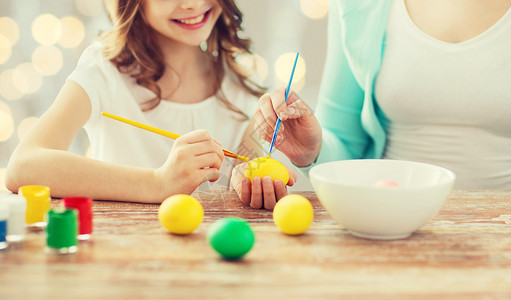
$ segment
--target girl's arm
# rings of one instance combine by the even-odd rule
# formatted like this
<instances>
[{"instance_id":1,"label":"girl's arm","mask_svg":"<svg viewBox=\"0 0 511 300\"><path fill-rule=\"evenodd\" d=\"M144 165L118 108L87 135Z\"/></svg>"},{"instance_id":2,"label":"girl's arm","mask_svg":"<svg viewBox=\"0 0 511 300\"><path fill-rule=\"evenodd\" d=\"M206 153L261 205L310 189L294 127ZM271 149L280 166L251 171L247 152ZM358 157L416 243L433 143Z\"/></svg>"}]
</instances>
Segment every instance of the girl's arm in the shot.
<instances>
[{"instance_id":1,"label":"girl's arm","mask_svg":"<svg viewBox=\"0 0 511 300\"><path fill-rule=\"evenodd\" d=\"M216 180L223 156L221 148L209 136L206 132L196 132L183 136L177 140L166 163L160 169L139 168L107 163L71 153L67 151L76 135L91 115L91 106L88 96L80 86L71 81L67 81L57 97L54 103L25 136L12 155L7 168L6 185L9 190L16 192L20 186L33 184L49 186L53 197L86 196L95 199L115 200L158 203L174 193L191 193L203 180ZM195 165L186 166L186 162L199 155L203 158L195 161ZM204 170L199 165L210 166ZM180 159L183 163L177 163Z\"/></svg>"}]
</instances>

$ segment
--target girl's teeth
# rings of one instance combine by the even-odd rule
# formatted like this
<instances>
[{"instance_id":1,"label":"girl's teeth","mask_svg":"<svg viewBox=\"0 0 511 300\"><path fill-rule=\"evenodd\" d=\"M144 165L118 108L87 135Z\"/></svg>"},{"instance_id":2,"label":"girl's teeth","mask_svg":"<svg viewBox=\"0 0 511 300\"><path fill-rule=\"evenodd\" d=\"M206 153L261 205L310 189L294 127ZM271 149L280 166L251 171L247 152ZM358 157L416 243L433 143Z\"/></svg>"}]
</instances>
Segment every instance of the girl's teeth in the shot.
<instances>
[{"instance_id":1,"label":"girl's teeth","mask_svg":"<svg viewBox=\"0 0 511 300\"><path fill-rule=\"evenodd\" d=\"M204 19L205 15L202 15L195 18L191 19L176 20L179 22L185 24L190 25L194 24L199 23Z\"/></svg>"}]
</instances>

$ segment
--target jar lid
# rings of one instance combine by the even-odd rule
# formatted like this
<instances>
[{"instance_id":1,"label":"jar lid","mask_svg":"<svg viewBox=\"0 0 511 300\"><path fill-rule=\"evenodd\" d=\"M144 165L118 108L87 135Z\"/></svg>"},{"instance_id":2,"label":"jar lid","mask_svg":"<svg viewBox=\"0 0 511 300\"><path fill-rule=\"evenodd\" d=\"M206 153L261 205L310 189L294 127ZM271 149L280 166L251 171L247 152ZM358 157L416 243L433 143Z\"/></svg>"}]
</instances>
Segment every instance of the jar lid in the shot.
<instances>
[{"instance_id":1,"label":"jar lid","mask_svg":"<svg viewBox=\"0 0 511 300\"><path fill-rule=\"evenodd\" d=\"M22 196L17 194L11 193L1 193L0 196L0 202L5 203L9 206L9 211L12 212L25 212L27 207L27 203L26 199Z\"/></svg>"},{"instance_id":2,"label":"jar lid","mask_svg":"<svg viewBox=\"0 0 511 300\"><path fill-rule=\"evenodd\" d=\"M40 199L45 200L49 198L50 198L50 188L46 186L38 185L28 185L24 186L21 186L18 191L18 194L23 196L24 197L28 200L36 199L38 200Z\"/></svg>"}]
</instances>

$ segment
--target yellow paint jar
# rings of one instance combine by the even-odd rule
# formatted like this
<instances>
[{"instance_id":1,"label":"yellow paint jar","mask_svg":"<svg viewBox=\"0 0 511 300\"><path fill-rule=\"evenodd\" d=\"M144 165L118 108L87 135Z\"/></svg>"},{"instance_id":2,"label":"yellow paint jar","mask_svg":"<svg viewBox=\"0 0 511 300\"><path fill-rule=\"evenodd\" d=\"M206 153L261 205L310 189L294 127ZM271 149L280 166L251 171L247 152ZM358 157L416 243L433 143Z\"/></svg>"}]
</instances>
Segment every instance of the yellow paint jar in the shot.
<instances>
[{"instance_id":1,"label":"yellow paint jar","mask_svg":"<svg viewBox=\"0 0 511 300\"><path fill-rule=\"evenodd\" d=\"M26 223L28 227L37 228L44 228L46 225L45 215L50 209L51 202L50 191L49 187L45 186L37 185L29 185L19 187L18 194L22 196L26 199L27 203L26 218Z\"/></svg>"}]
</instances>

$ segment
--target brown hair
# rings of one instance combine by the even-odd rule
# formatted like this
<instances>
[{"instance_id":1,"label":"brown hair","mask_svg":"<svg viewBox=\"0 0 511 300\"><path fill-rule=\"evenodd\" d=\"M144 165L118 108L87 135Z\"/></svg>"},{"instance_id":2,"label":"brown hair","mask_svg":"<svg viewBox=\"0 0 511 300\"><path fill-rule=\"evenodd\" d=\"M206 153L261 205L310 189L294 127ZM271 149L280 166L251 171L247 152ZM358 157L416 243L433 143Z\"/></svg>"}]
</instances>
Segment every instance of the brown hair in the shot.
<instances>
[{"instance_id":1,"label":"brown hair","mask_svg":"<svg viewBox=\"0 0 511 300\"><path fill-rule=\"evenodd\" d=\"M117 67L120 72L131 74L138 84L154 92L156 97L145 103L142 109L146 111L156 107L161 100L161 91L156 82L161 78L165 70L163 56L160 49L151 45L158 45L154 41L154 36L150 27L145 24L141 11L142 0L104 0L106 10L113 25L113 29L101 35L100 39L104 47L104 55ZM212 69L215 75L213 82L214 91L222 103L228 108L247 118L244 113L226 99L221 90L221 84L225 74L224 64L233 71L242 86L251 94L259 97L264 93L265 89L249 79L250 74L239 66L235 59L237 54L251 53L249 49L251 43L249 39L240 37L242 18L242 14L235 4L233 0L218 0L222 13L216 23L207 41L207 51L211 56Z\"/></svg>"}]
</instances>

